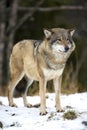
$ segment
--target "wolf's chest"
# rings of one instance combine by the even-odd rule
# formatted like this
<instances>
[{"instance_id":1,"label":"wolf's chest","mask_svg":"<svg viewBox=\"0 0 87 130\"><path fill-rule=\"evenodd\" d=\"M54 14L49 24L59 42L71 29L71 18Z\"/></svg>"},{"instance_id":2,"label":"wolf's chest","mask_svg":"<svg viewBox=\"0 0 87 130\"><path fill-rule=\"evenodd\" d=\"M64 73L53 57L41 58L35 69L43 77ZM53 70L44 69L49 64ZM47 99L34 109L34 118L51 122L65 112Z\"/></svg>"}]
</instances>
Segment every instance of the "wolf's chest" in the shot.
<instances>
[{"instance_id":1,"label":"wolf's chest","mask_svg":"<svg viewBox=\"0 0 87 130\"><path fill-rule=\"evenodd\" d=\"M57 70L49 69L43 69L43 73L46 79L48 80L55 79L53 78L58 77L62 75L64 68L65 67L62 68Z\"/></svg>"}]
</instances>

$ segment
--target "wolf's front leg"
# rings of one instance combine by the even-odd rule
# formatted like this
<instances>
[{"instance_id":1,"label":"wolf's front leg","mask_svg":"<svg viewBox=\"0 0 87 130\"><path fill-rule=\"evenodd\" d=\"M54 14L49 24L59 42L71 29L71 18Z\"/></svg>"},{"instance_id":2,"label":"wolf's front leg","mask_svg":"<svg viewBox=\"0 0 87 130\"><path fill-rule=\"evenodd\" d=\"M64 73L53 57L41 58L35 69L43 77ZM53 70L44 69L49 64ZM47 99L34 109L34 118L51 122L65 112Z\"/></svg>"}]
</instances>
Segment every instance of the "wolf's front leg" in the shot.
<instances>
[{"instance_id":1,"label":"wolf's front leg","mask_svg":"<svg viewBox=\"0 0 87 130\"><path fill-rule=\"evenodd\" d=\"M62 76L58 77L57 77L53 80L55 91L55 96L56 108L57 112L63 112L63 109L61 107L60 97L61 91L61 86Z\"/></svg>"},{"instance_id":2,"label":"wolf's front leg","mask_svg":"<svg viewBox=\"0 0 87 130\"><path fill-rule=\"evenodd\" d=\"M47 114L46 109L46 99L45 95L46 89L46 82L42 77L39 81L39 89L41 90L39 90L41 102L40 111L40 115L46 115Z\"/></svg>"}]
</instances>

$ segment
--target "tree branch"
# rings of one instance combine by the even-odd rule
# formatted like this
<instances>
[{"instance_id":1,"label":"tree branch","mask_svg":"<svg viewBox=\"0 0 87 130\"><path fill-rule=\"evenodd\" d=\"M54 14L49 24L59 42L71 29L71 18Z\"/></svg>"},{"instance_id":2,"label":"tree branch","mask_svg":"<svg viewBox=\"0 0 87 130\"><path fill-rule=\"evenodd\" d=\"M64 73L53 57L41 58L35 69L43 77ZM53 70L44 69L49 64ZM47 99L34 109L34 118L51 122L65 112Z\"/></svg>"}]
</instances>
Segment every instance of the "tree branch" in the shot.
<instances>
[{"instance_id":1,"label":"tree branch","mask_svg":"<svg viewBox=\"0 0 87 130\"><path fill-rule=\"evenodd\" d=\"M15 32L19 27L20 29L20 25L21 27L23 23L36 12L38 8L44 1L45 0L39 0L39 3L38 1L35 7L33 7L33 10L31 10L23 16L24 17L20 19L22 20L20 20L18 25L15 27Z\"/></svg>"},{"instance_id":2,"label":"tree branch","mask_svg":"<svg viewBox=\"0 0 87 130\"><path fill-rule=\"evenodd\" d=\"M59 6L55 7L39 7L35 9L35 7L19 7L19 11L31 11L35 10L39 12L49 12L53 11L66 10L87 10L87 6Z\"/></svg>"}]
</instances>

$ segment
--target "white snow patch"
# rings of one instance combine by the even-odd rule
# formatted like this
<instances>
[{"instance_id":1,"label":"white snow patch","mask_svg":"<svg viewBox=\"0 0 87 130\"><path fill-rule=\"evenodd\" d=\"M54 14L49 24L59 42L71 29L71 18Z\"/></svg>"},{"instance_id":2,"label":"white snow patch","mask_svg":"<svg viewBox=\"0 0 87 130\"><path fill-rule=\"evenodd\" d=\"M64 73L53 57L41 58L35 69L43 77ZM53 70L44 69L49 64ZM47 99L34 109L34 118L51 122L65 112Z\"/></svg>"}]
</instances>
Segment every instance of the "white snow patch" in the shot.
<instances>
[{"instance_id":1,"label":"white snow patch","mask_svg":"<svg viewBox=\"0 0 87 130\"><path fill-rule=\"evenodd\" d=\"M39 108L33 108L35 107L29 108L25 108L23 105L23 103L22 98L15 98L14 101L18 106L18 108L15 108L8 106L8 102L7 97L0 97L0 102L1 100L4 105L0 105L0 122L2 122L3 126L3 130L48 130L46 129L55 130L87 130L87 126L81 123L84 121L87 121L87 93L79 93L81 94L63 95L61 96L61 100L62 106L65 110L66 111L70 109L71 110L75 110L78 115L78 117L76 119L72 120L64 120L63 115L63 113L57 113L55 107L55 94L48 94L48 98L46 99L46 103L48 114L44 116L40 116L39 113L40 112ZM38 96L33 96L31 97L29 96L27 97L29 102L30 103L34 105L40 103L40 97ZM2 128L0 128L0 130L2 130Z\"/></svg>"}]
</instances>

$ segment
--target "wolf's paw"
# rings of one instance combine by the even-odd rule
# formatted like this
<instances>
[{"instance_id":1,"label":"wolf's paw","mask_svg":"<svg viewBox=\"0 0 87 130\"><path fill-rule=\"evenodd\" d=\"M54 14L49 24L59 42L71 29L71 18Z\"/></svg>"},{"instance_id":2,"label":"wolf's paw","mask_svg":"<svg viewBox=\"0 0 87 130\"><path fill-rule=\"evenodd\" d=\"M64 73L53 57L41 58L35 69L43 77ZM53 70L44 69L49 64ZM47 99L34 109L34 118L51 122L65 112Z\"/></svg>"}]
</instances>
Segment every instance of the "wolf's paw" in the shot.
<instances>
[{"instance_id":1,"label":"wolf's paw","mask_svg":"<svg viewBox=\"0 0 87 130\"><path fill-rule=\"evenodd\" d=\"M29 103L25 105L25 107L30 108L32 107L32 104L29 104Z\"/></svg>"},{"instance_id":2,"label":"wolf's paw","mask_svg":"<svg viewBox=\"0 0 87 130\"><path fill-rule=\"evenodd\" d=\"M16 107L18 106L14 103L13 103L8 106L14 107L18 108Z\"/></svg>"},{"instance_id":3,"label":"wolf's paw","mask_svg":"<svg viewBox=\"0 0 87 130\"><path fill-rule=\"evenodd\" d=\"M33 105L33 107L38 108L40 107L40 103Z\"/></svg>"},{"instance_id":4,"label":"wolf's paw","mask_svg":"<svg viewBox=\"0 0 87 130\"><path fill-rule=\"evenodd\" d=\"M57 112L64 112L64 110L62 109L58 109Z\"/></svg>"},{"instance_id":5,"label":"wolf's paw","mask_svg":"<svg viewBox=\"0 0 87 130\"><path fill-rule=\"evenodd\" d=\"M40 112L40 115L43 116L47 114L46 110L45 112Z\"/></svg>"}]
</instances>

